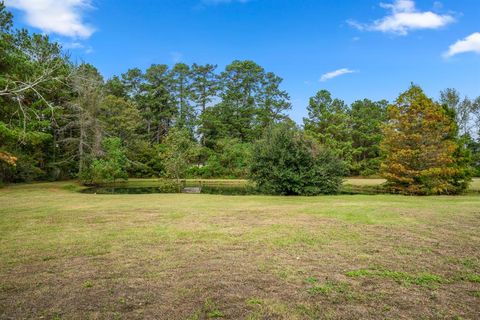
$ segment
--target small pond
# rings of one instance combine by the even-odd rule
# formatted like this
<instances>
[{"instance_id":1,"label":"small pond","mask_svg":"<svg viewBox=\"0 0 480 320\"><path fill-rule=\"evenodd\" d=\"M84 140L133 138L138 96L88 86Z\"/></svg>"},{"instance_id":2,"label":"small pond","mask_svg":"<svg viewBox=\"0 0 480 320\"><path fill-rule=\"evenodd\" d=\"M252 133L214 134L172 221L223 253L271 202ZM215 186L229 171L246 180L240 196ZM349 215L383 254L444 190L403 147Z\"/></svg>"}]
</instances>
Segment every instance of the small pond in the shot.
<instances>
[{"instance_id":1,"label":"small pond","mask_svg":"<svg viewBox=\"0 0 480 320\"><path fill-rule=\"evenodd\" d=\"M228 183L224 184L206 183L182 183L179 188L173 188L170 186L167 187L163 185L155 185L155 183L151 183L138 185L134 183L131 184L127 182L128 183L121 183L115 186L111 185L106 186L90 187L82 190L79 192L90 194L144 194L167 193L189 193L193 194L197 193L206 194L235 195L248 195L259 194L254 187L246 183Z\"/></svg>"},{"instance_id":2,"label":"small pond","mask_svg":"<svg viewBox=\"0 0 480 320\"><path fill-rule=\"evenodd\" d=\"M119 182L113 185L106 185L94 187L89 187L81 190L80 192L90 194L107 194L111 195L120 194L145 194L168 193L212 194L225 195L252 195L261 194L253 185L244 180L234 180L230 181L226 180L192 180L182 181L179 186L176 182L161 180L135 180L126 182ZM356 195L360 194L367 195L372 195L386 193L379 186L366 186L344 185L339 192L339 194L348 195Z\"/></svg>"}]
</instances>

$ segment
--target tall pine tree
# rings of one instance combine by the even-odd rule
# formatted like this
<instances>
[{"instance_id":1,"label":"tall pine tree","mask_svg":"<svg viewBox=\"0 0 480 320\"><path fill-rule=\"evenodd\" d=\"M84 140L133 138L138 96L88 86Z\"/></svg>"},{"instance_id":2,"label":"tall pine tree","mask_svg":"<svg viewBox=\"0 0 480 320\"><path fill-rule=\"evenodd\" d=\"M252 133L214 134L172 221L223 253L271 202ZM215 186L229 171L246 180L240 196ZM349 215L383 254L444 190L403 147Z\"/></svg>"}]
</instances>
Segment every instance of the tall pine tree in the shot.
<instances>
[{"instance_id":1,"label":"tall pine tree","mask_svg":"<svg viewBox=\"0 0 480 320\"><path fill-rule=\"evenodd\" d=\"M333 151L339 157L350 167L352 160L352 144L350 123L349 118L348 107L341 99L333 99L329 91L325 90L320 90L314 97L310 98L308 109L308 118L304 118L304 123L305 131L322 145Z\"/></svg>"}]
</instances>

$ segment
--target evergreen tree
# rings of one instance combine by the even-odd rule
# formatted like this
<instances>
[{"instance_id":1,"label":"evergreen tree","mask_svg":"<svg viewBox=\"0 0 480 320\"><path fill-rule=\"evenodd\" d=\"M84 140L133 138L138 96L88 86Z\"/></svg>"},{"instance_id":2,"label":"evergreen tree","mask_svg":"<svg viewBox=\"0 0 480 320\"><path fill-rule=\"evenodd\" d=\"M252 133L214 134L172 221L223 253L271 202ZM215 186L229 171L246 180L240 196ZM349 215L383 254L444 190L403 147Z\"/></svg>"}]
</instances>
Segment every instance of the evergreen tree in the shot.
<instances>
[{"instance_id":1,"label":"evergreen tree","mask_svg":"<svg viewBox=\"0 0 480 320\"><path fill-rule=\"evenodd\" d=\"M386 109L388 102L384 101L374 102L367 99L356 101L351 105L349 121L351 122L352 146L352 153L351 174L366 176L377 174L379 171L381 159L380 150L380 143L383 137L382 132L382 127L386 120Z\"/></svg>"},{"instance_id":2,"label":"evergreen tree","mask_svg":"<svg viewBox=\"0 0 480 320\"><path fill-rule=\"evenodd\" d=\"M126 86L118 76L113 76L112 78L108 80L105 84L105 93L108 95L116 96L117 97L127 99L128 97L127 87Z\"/></svg>"},{"instance_id":3,"label":"evergreen tree","mask_svg":"<svg viewBox=\"0 0 480 320\"><path fill-rule=\"evenodd\" d=\"M462 101L460 94L457 90L452 88L448 88L440 93L440 103L445 105L449 108L455 111L455 120L458 126L460 135L464 136L470 134L471 134L471 122L473 114L474 106L472 102L468 97L464 97Z\"/></svg>"},{"instance_id":4,"label":"evergreen tree","mask_svg":"<svg viewBox=\"0 0 480 320\"><path fill-rule=\"evenodd\" d=\"M400 95L394 104L388 107L388 123L384 129L384 139L382 143L382 149L385 154L385 159L381 166L382 174L386 178L391 189L397 192L412 194L456 194L465 190L469 182L469 171L464 160L459 144L456 138L457 127L447 109L434 102L425 95L420 87L412 85L410 89Z\"/></svg>"},{"instance_id":5,"label":"evergreen tree","mask_svg":"<svg viewBox=\"0 0 480 320\"><path fill-rule=\"evenodd\" d=\"M291 108L290 97L287 92L279 88L283 80L283 79L270 72L267 72L261 84L261 89L257 97L258 110L257 113L257 125L259 129L258 136L260 136L264 128L272 124L277 123L287 118L285 112Z\"/></svg>"},{"instance_id":6,"label":"evergreen tree","mask_svg":"<svg viewBox=\"0 0 480 320\"><path fill-rule=\"evenodd\" d=\"M209 103L211 103L219 90L218 77L215 73L217 66L215 65L207 64L202 66L194 63L191 68L192 86L192 99L196 105L197 109L200 113L204 113Z\"/></svg>"},{"instance_id":7,"label":"evergreen tree","mask_svg":"<svg viewBox=\"0 0 480 320\"><path fill-rule=\"evenodd\" d=\"M200 116L197 120L197 124L199 127L198 131L201 135L200 141L203 146L205 146L205 137L204 135L205 131L203 121L204 117L203 116L206 111L207 106L212 103L219 89L218 77L215 73L216 65L207 64L203 66L201 65L193 64L191 69L192 85L192 99L196 106L197 112Z\"/></svg>"},{"instance_id":8,"label":"evergreen tree","mask_svg":"<svg viewBox=\"0 0 480 320\"><path fill-rule=\"evenodd\" d=\"M260 89L260 84L264 74L264 69L252 61L235 61L226 67L225 71L221 74L222 90L220 94L221 103L215 106L221 110L218 115L222 117L221 122L227 125L227 136L240 139L243 142L254 140L254 125L256 108L255 101L255 97Z\"/></svg>"},{"instance_id":9,"label":"evergreen tree","mask_svg":"<svg viewBox=\"0 0 480 320\"><path fill-rule=\"evenodd\" d=\"M225 138L237 139L243 142L252 142L260 138L264 129L268 124L277 122L286 118L284 112L290 108L289 95L279 87L283 80L272 73L265 73L264 69L252 61L235 61L228 65L220 77L221 90L219 96L220 102L202 113L200 133L205 137L206 146L210 142Z\"/></svg>"},{"instance_id":10,"label":"evergreen tree","mask_svg":"<svg viewBox=\"0 0 480 320\"><path fill-rule=\"evenodd\" d=\"M99 118L105 131L109 133L109 135L120 138L123 143L127 144L131 143L140 138L138 132L141 125L141 116L138 110L132 102L127 99L108 94L101 102L101 109L99 114Z\"/></svg>"},{"instance_id":11,"label":"evergreen tree","mask_svg":"<svg viewBox=\"0 0 480 320\"><path fill-rule=\"evenodd\" d=\"M31 34L25 30L13 30L12 15L6 11L4 4L0 2L0 152L1 156L0 165L0 180L9 181L26 181L38 179L56 178L53 172L58 170L57 147L56 143L59 115L63 114L60 106L65 102L68 76L70 72L70 66L60 47L57 43L51 42L48 36L36 34Z\"/></svg>"},{"instance_id":12,"label":"evergreen tree","mask_svg":"<svg viewBox=\"0 0 480 320\"><path fill-rule=\"evenodd\" d=\"M175 101L171 89L171 81L168 66L164 65L153 65L147 69L144 77L146 81L142 86L142 94L138 98L138 103L143 114L146 118L147 128L147 134L151 137L151 141L158 144L164 139L170 129L175 123L177 116L177 110Z\"/></svg>"},{"instance_id":13,"label":"evergreen tree","mask_svg":"<svg viewBox=\"0 0 480 320\"><path fill-rule=\"evenodd\" d=\"M172 97L174 101L176 110L177 110L176 125L179 129L186 129L193 136L195 125L196 114L191 102L193 95L191 85L191 74L190 67L183 63L177 63L170 72L169 76L171 89L170 90Z\"/></svg>"},{"instance_id":14,"label":"evergreen tree","mask_svg":"<svg viewBox=\"0 0 480 320\"><path fill-rule=\"evenodd\" d=\"M326 90L320 90L314 97L310 98L308 109L308 118L304 118L304 123L305 131L314 138L317 142L331 150L351 167L352 163L352 141L350 119L348 107L342 100L336 99L332 99L330 92Z\"/></svg>"}]
</instances>

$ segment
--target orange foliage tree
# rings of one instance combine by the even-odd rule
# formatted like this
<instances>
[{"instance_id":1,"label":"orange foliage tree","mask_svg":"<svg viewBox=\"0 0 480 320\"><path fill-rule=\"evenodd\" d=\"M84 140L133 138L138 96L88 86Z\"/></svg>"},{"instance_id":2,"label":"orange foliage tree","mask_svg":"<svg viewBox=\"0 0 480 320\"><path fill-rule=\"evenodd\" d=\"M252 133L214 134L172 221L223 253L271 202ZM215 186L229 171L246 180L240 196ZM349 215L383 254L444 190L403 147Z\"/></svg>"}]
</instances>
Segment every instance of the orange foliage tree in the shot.
<instances>
[{"instance_id":1,"label":"orange foliage tree","mask_svg":"<svg viewBox=\"0 0 480 320\"><path fill-rule=\"evenodd\" d=\"M14 166L16 165L17 159L16 157L6 152L0 151L0 161L2 161L10 165Z\"/></svg>"},{"instance_id":2,"label":"orange foliage tree","mask_svg":"<svg viewBox=\"0 0 480 320\"><path fill-rule=\"evenodd\" d=\"M468 165L461 150L461 146L457 141L457 133L458 129L450 110L436 103L426 96L420 87L412 85L409 90L400 95L394 104L388 107L388 113L389 119L383 130L384 138L381 147L385 157L381 166L381 173L387 180L387 185L392 191L408 194L426 195L431 194L458 194L466 189L470 180Z\"/></svg>"}]
</instances>

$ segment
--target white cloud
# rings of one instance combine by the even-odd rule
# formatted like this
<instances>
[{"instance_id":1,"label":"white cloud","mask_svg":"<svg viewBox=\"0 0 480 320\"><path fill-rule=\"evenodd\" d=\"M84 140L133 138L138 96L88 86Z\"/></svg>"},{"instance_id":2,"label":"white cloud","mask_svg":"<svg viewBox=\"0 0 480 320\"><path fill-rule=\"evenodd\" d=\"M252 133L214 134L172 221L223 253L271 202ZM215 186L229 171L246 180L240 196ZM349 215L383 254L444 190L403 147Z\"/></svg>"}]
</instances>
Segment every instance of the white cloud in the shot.
<instances>
[{"instance_id":1,"label":"white cloud","mask_svg":"<svg viewBox=\"0 0 480 320\"><path fill-rule=\"evenodd\" d=\"M461 40L459 40L455 43L450 46L448 51L444 54L444 57L448 58L458 54L469 52L473 52L479 54L480 54L480 32L477 32L472 34Z\"/></svg>"},{"instance_id":2,"label":"white cloud","mask_svg":"<svg viewBox=\"0 0 480 320\"><path fill-rule=\"evenodd\" d=\"M377 31L388 33L392 33L400 35L407 35L411 30L428 29L437 29L447 25L455 21L454 17L450 15L443 15L435 13L431 11L418 11L413 0L396 0L392 3L380 3L381 7L391 11L390 14L370 24L365 24L352 20L348 20L347 23L360 30Z\"/></svg>"},{"instance_id":3,"label":"white cloud","mask_svg":"<svg viewBox=\"0 0 480 320\"><path fill-rule=\"evenodd\" d=\"M358 72L357 71L346 68L342 68L334 71L323 74L320 79L321 82L324 82L342 75L354 73Z\"/></svg>"},{"instance_id":4,"label":"white cloud","mask_svg":"<svg viewBox=\"0 0 480 320\"><path fill-rule=\"evenodd\" d=\"M75 38L87 38L91 36L95 30L90 26L84 23L83 18L83 14L86 9L92 8L91 4L91 0L6 0L6 6L24 11L26 15L26 23L33 27L41 29L44 33L53 33L64 36Z\"/></svg>"},{"instance_id":5,"label":"white cloud","mask_svg":"<svg viewBox=\"0 0 480 320\"><path fill-rule=\"evenodd\" d=\"M394 13L397 12L414 12L415 10L415 5L414 0L395 0L395 2L390 4L386 3L380 3L380 6L383 8L392 10Z\"/></svg>"},{"instance_id":6,"label":"white cloud","mask_svg":"<svg viewBox=\"0 0 480 320\"><path fill-rule=\"evenodd\" d=\"M84 47L84 45L82 43L78 42L74 41L76 42L70 42L64 43L62 44L62 48L67 49L83 49Z\"/></svg>"},{"instance_id":7,"label":"white cloud","mask_svg":"<svg viewBox=\"0 0 480 320\"><path fill-rule=\"evenodd\" d=\"M88 54L89 54L93 52L93 48L91 46L87 46L80 42L74 41L72 42L66 42L62 43L62 48L68 50L81 50Z\"/></svg>"}]
</instances>

